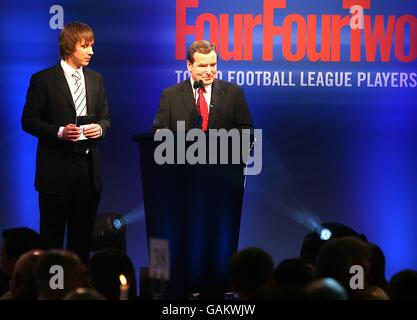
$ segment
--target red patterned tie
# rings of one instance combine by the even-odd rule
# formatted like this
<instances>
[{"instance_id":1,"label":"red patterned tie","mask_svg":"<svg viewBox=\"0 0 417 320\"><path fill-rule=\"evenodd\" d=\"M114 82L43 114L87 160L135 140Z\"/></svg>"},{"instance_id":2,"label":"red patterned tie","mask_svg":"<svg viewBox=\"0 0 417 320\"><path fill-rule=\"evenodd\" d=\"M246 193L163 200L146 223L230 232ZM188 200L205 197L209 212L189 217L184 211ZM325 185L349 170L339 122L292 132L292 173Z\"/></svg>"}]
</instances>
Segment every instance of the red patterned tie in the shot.
<instances>
[{"instance_id":1,"label":"red patterned tie","mask_svg":"<svg viewBox=\"0 0 417 320\"><path fill-rule=\"evenodd\" d=\"M199 92L199 108L200 114L202 118L202 129L203 131L207 131L208 127L208 107L207 102L204 96L205 89L204 87L200 87Z\"/></svg>"}]
</instances>

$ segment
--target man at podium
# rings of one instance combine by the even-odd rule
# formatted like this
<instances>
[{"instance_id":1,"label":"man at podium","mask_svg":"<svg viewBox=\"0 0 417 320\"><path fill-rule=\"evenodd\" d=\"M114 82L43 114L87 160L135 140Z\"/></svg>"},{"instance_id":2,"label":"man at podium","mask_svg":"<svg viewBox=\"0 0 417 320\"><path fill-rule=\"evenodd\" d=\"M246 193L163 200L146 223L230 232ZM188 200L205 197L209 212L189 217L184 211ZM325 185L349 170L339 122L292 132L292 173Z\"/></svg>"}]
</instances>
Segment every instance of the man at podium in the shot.
<instances>
[{"instance_id":1,"label":"man at podium","mask_svg":"<svg viewBox=\"0 0 417 320\"><path fill-rule=\"evenodd\" d=\"M154 157L158 139L151 143L144 138L139 138L141 158L142 179L148 239L153 238L166 239L169 243L170 264L171 276L169 280L166 297L176 299L186 299L191 296L203 299L222 299L228 290L228 269L231 256L237 252L243 196L243 163L213 164L208 162L196 164L157 164ZM187 67L191 77L187 80L164 90L161 97L159 109L155 116L152 127L154 133L161 129L167 129L173 132L177 131L176 140L183 136L180 132L195 129L210 133L206 135L209 140L213 129L226 129L219 131L253 130L252 118L241 87L216 78L218 57L215 45L205 40L199 40L190 45L187 55ZM179 121L183 122L182 127L177 130Z\"/></svg>"},{"instance_id":2,"label":"man at podium","mask_svg":"<svg viewBox=\"0 0 417 320\"><path fill-rule=\"evenodd\" d=\"M161 97L159 109L156 114L152 126L153 130L165 128L175 131L177 127L177 121L185 121L185 130L196 128L200 128L204 131L211 129L219 129L223 128L229 130L234 128L241 129L253 129L252 117L244 96L243 90L239 86L223 80L216 79L218 54L215 45L205 40L198 40L191 44L187 53L187 68L191 75L189 79L179 84L170 87L164 90Z\"/></svg>"}]
</instances>

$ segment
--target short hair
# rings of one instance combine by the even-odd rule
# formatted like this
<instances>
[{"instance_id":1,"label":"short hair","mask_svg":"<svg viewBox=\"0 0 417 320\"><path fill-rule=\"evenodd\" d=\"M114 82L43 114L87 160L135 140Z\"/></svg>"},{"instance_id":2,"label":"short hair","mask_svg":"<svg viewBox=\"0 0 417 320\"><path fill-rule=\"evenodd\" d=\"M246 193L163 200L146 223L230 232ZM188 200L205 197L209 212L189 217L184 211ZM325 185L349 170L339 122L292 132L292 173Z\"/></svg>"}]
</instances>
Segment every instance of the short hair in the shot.
<instances>
[{"instance_id":1,"label":"short hair","mask_svg":"<svg viewBox=\"0 0 417 320\"><path fill-rule=\"evenodd\" d=\"M329 240L322 240L317 232L314 231L307 234L304 238L300 254L300 258L306 259L308 261L314 266L318 265L317 264L317 259L320 249ZM321 224L322 227L331 231L332 235L330 240L347 236L352 236L364 241L367 242L367 239L365 235L361 234L349 227L340 223L330 222Z\"/></svg>"},{"instance_id":2,"label":"short hair","mask_svg":"<svg viewBox=\"0 0 417 320\"><path fill-rule=\"evenodd\" d=\"M274 279L276 287L298 287L303 288L309 284L314 279L315 273L315 267L306 260L301 258L295 258L293 259L285 259L280 263L276 267L274 271Z\"/></svg>"},{"instance_id":3,"label":"short hair","mask_svg":"<svg viewBox=\"0 0 417 320\"><path fill-rule=\"evenodd\" d=\"M129 284L129 300L133 300L136 299L136 278L133 264L129 256L124 252L115 248L104 248L95 253L89 261L89 267L91 283L94 288L108 299L111 300L118 300L120 296L120 288L119 275L124 274Z\"/></svg>"},{"instance_id":4,"label":"short hair","mask_svg":"<svg viewBox=\"0 0 417 320\"><path fill-rule=\"evenodd\" d=\"M413 300L417 299L417 271L410 269L406 269L395 274L394 274L389 283L387 288L387 292L389 296L392 300Z\"/></svg>"},{"instance_id":5,"label":"short hair","mask_svg":"<svg viewBox=\"0 0 417 320\"><path fill-rule=\"evenodd\" d=\"M12 275L11 286L11 290L13 299L19 299L36 300L38 297L37 287L35 279L35 274L34 270L37 262L40 258L45 252L43 250L35 249L22 254L21 256L17 261Z\"/></svg>"},{"instance_id":6,"label":"short hair","mask_svg":"<svg viewBox=\"0 0 417 320\"><path fill-rule=\"evenodd\" d=\"M330 277L326 277L322 278L319 278L313 281L306 287L305 292L309 300L348 300L349 298L348 294L343 286L336 280Z\"/></svg>"},{"instance_id":7,"label":"short hair","mask_svg":"<svg viewBox=\"0 0 417 320\"><path fill-rule=\"evenodd\" d=\"M192 64L194 61L194 53L198 52L203 54L207 54L213 51L217 54L217 50L215 45L206 40L198 40L194 42L193 42L188 49L187 56L187 60Z\"/></svg>"},{"instance_id":8,"label":"short hair","mask_svg":"<svg viewBox=\"0 0 417 320\"><path fill-rule=\"evenodd\" d=\"M356 265L361 265L364 269L365 275L365 288L369 287L369 275L370 277L369 265L371 257L371 250L368 243L355 237L349 236L331 239L323 245L320 249L317 262L317 277L329 277L338 281L347 291L349 295L353 295L354 291L349 285L351 277L350 270L351 266Z\"/></svg>"},{"instance_id":9,"label":"short hair","mask_svg":"<svg viewBox=\"0 0 417 320\"><path fill-rule=\"evenodd\" d=\"M33 249L42 249L43 247L41 242L40 235L34 230L30 229L26 227L20 227L16 228L12 228L3 230L2 235L3 239L4 239L3 243L4 249L9 259L14 258L17 260L21 255Z\"/></svg>"},{"instance_id":10,"label":"short hair","mask_svg":"<svg viewBox=\"0 0 417 320\"><path fill-rule=\"evenodd\" d=\"M94 42L94 35L91 27L84 23L75 21L75 22L68 23L60 33L59 38L59 43L60 55L63 60L66 60L75 50L76 44L83 40L84 40L88 43Z\"/></svg>"},{"instance_id":11,"label":"short hair","mask_svg":"<svg viewBox=\"0 0 417 320\"><path fill-rule=\"evenodd\" d=\"M51 249L41 256L36 263L34 272L36 284L38 288L38 293L50 296L53 295L59 296L60 299L72 290L79 287L85 287L89 285L86 270L80 258L74 253L70 251L61 249ZM50 269L53 265L58 265L62 267L65 273L64 280L64 290L53 290L50 286L49 282L51 278Z\"/></svg>"},{"instance_id":12,"label":"short hair","mask_svg":"<svg viewBox=\"0 0 417 320\"><path fill-rule=\"evenodd\" d=\"M274 265L273 258L265 251L259 248L253 247L249 247L234 254L231 259L230 264L230 276L233 285L237 291L248 291L253 293L266 285L273 275L274 269Z\"/></svg>"},{"instance_id":13,"label":"short hair","mask_svg":"<svg viewBox=\"0 0 417 320\"><path fill-rule=\"evenodd\" d=\"M71 291L66 295L64 296L63 300L107 300L103 295L96 290L92 288L87 288L81 287L75 289Z\"/></svg>"}]
</instances>

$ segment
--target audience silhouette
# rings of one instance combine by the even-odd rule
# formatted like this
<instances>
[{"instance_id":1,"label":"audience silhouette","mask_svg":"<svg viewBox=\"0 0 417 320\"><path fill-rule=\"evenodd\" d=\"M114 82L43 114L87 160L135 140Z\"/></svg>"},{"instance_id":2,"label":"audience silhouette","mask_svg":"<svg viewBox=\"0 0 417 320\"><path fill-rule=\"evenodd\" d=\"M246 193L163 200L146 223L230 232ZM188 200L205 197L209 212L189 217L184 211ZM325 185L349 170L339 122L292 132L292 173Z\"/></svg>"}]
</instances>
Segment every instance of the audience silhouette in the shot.
<instances>
[{"instance_id":1,"label":"audience silhouette","mask_svg":"<svg viewBox=\"0 0 417 320\"><path fill-rule=\"evenodd\" d=\"M304 289L315 277L316 268L310 263L306 260L301 258L295 258L293 259L286 259L281 262L275 269L274 276L275 285L277 288L284 287L291 287Z\"/></svg>"},{"instance_id":2,"label":"audience silhouette","mask_svg":"<svg viewBox=\"0 0 417 320\"><path fill-rule=\"evenodd\" d=\"M103 295L96 290L92 288L84 288L80 287L73 290L66 295L64 296L63 300L107 300Z\"/></svg>"},{"instance_id":3,"label":"audience silhouette","mask_svg":"<svg viewBox=\"0 0 417 320\"><path fill-rule=\"evenodd\" d=\"M397 273L393 276L389 283L387 288L388 294L392 300L417 300L417 270L411 270L407 269Z\"/></svg>"},{"instance_id":4,"label":"audience silhouette","mask_svg":"<svg viewBox=\"0 0 417 320\"><path fill-rule=\"evenodd\" d=\"M365 289L369 288L370 270L371 250L368 243L351 236L348 236L330 240L321 247L317 260L317 278L328 277L335 279L342 285L351 299L357 291L356 286L352 288L351 282L353 274L350 269L354 266L359 266L363 274L360 280L363 283L359 284L359 289Z\"/></svg>"},{"instance_id":5,"label":"audience silhouette","mask_svg":"<svg viewBox=\"0 0 417 320\"><path fill-rule=\"evenodd\" d=\"M306 289L306 293L309 300L348 300L348 294L343 286L339 282L332 278L321 278L315 280L308 285Z\"/></svg>"},{"instance_id":6,"label":"audience silhouette","mask_svg":"<svg viewBox=\"0 0 417 320\"><path fill-rule=\"evenodd\" d=\"M35 275L36 283L38 290L39 300L60 300L67 294L73 290L80 287L89 287L89 283L85 266L79 257L71 251L59 249L53 249L48 251L40 257L35 267ZM63 285L59 287L59 276L60 270L55 268L57 266L61 267L63 272L61 281L63 281ZM55 283L57 287L51 285L51 282ZM53 276L57 276L56 281L54 281Z\"/></svg>"},{"instance_id":7,"label":"audience silhouette","mask_svg":"<svg viewBox=\"0 0 417 320\"><path fill-rule=\"evenodd\" d=\"M111 300L118 300L120 297L120 282L119 277L122 273L126 278L129 285L129 300L137 299L136 286L136 278L133 265L128 255L122 251L114 248L105 248L95 253L89 263L89 271L92 287L94 288L108 299Z\"/></svg>"},{"instance_id":8,"label":"audience silhouette","mask_svg":"<svg viewBox=\"0 0 417 320\"><path fill-rule=\"evenodd\" d=\"M34 249L21 255L17 261L11 278L10 287L11 299L18 300L34 300L38 298L38 294L34 270L37 263L40 258L44 253L44 251L38 249Z\"/></svg>"},{"instance_id":9,"label":"audience silhouette","mask_svg":"<svg viewBox=\"0 0 417 320\"><path fill-rule=\"evenodd\" d=\"M274 263L272 257L262 249L251 247L252 248L247 248L238 252L231 258L230 269L230 281L232 289L236 291L239 295L240 299L245 300L254 298L256 295L273 288Z\"/></svg>"},{"instance_id":10,"label":"audience silhouette","mask_svg":"<svg viewBox=\"0 0 417 320\"><path fill-rule=\"evenodd\" d=\"M16 263L21 255L33 249L42 249L43 247L41 242L39 233L31 229L24 227L17 227L19 228L4 229L2 232L2 244L0 248L1 263L0 268L0 297L5 294L10 295L9 288L9 283Z\"/></svg>"},{"instance_id":11,"label":"audience silhouette","mask_svg":"<svg viewBox=\"0 0 417 320\"><path fill-rule=\"evenodd\" d=\"M269 253L260 248L250 247L240 250L231 257L230 262L229 274L231 293L225 293L225 299L258 300L397 300L417 299L417 271L411 269L397 272L388 283L385 274L385 257L383 251L377 244L369 242L365 236L344 225L336 223L326 223L321 226L331 230L333 236L327 241L321 239L317 233L308 233L304 239L299 258L284 259L274 268L274 261ZM76 254L67 250L54 250L44 251L38 232L27 228L11 228L2 231L0 282L0 300L117 300L121 299L120 274L125 276L129 285L126 299L152 299L148 296L138 297L135 272L132 261L126 253L114 248L105 248L97 252L91 257L87 268ZM59 277L59 271L54 266L62 267L62 288L58 290L50 284L54 277Z\"/></svg>"}]
</instances>

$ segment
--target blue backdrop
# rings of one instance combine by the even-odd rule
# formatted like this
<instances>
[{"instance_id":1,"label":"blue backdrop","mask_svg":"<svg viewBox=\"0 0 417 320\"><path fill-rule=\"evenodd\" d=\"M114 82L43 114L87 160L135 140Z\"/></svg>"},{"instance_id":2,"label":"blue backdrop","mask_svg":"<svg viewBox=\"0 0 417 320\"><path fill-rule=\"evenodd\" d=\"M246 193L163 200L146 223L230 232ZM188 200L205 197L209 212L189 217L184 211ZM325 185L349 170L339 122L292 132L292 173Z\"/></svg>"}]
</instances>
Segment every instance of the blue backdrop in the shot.
<instances>
[{"instance_id":1,"label":"blue backdrop","mask_svg":"<svg viewBox=\"0 0 417 320\"><path fill-rule=\"evenodd\" d=\"M229 59L222 55L218 66L224 79L235 72L250 76L254 71L282 72L287 81L291 73L294 86L270 85L266 82L254 83L237 78L229 79L242 85L257 128L263 129L263 169L260 175L247 177L239 247L259 246L271 253L278 264L282 259L298 256L304 235L310 231L294 217L300 212L307 212L325 222L333 221L347 224L365 235L384 250L387 260L387 273L389 277L403 268L417 268L417 160L416 61L417 7L414 1L400 0L373 1L365 13L373 24L379 15L385 24L383 37L393 35L395 39L384 52L391 56L384 62L379 45L374 61L367 61L366 56L372 39L361 40L361 62L350 61L351 29L346 25L340 33L341 53L338 61L314 61L303 55L299 61L290 61L282 52L283 45L290 43L290 51L294 54L303 48L303 34L319 48L329 42L325 37L326 25L321 15L348 16L350 10L342 8L343 0L287 0L286 8L273 10L273 22L277 27L286 23L290 37L275 36L272 59L266 61L263 56L265 49L265 34L268 30L265 7L275 1L243 0L229 2L217 0L190 0L195 7L185 9L185 25L193 26L213 41L229 36L226 43L231 51L243 41L243 56L252 50L252 57ZM185 35L185 46L179 45L178 36L183 29L178 15L185 1L165 0L155 1L38 1L1 1L0 8L0 125L1 175L0 229L26 225L37 230L39 216L36 193L33 186L35 167L36 139L21 130L20 119L31 74L58 62L58 29L51 28L59 17L50 8L54 5L61 5L65 23L76 20L88 23L94 29L96 42L91 67L104 75L112 119L112 127L107 139L101 143L105 189L102 195L100 212L132 213L132 222L128 227L128 251L137 269L148 264L138 150L131 137L150 128L162 89L179 81L177 72L186 70L185 60L176 57L176 46L181 53L195 38L195 32ZM352 72L352 86L301 86L301 72L331 73ZM379 72L391 77L394 73L402 73L408 80L378 84L376 78ZM302 31L307 15L317 15L317 31L308 23L308 33ZM229 17L229 31L221 34L216 24ZM257 16L259 24L253 27L252 40L244 27ZM333 29L332 50L337 50L338 31ZM358 85L358 72L372 77ZM411 61L403 63L398 54L400 48ZM390 33L390 14L396 18ZM246 31L243 37L239 22ZM289 24L291 14L295 22Z\"/></svg>"}]
</instances>

